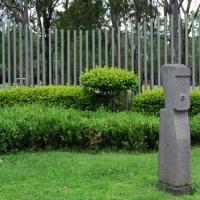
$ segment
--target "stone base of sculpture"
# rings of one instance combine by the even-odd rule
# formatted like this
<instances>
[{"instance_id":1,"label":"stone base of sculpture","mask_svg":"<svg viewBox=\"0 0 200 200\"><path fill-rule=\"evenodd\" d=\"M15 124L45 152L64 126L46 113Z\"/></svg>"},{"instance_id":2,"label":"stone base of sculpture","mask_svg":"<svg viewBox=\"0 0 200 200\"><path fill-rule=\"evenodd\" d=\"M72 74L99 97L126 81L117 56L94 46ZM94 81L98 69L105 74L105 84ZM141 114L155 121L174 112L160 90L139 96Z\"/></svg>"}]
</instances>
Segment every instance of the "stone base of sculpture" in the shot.
<instances>
[{"instance_id":1,"label":"stone base of sculpture","mask_svg":"<svg viewBox=\"0 0 200 200\"><path fill-rule=\"evenodd\" d=\"M191 186L188 185L186 186L177 187L173 186L167 185L161 182L158 182L157 187L162 190L166 190L166 191L175 195L179 195L190 194L191 192Z\"/></svg>"},{"instance_id":2,"label":"stone base of sculpture","mask_svg":"<svg viewBox=\"0 0 200 200\"><path fill-rule=\"evenodd\" d=\"M186 112L177 111L164 109L161 109L160 114L160 125L159 148L159 161L158 178L159 176L158 184L159 188L164 188L168 191L172 193L177 195L186 194L190 193L190 168L191 164L190 157L190 130L188 122L188 113Z\"/></svg>"}]
</instances>

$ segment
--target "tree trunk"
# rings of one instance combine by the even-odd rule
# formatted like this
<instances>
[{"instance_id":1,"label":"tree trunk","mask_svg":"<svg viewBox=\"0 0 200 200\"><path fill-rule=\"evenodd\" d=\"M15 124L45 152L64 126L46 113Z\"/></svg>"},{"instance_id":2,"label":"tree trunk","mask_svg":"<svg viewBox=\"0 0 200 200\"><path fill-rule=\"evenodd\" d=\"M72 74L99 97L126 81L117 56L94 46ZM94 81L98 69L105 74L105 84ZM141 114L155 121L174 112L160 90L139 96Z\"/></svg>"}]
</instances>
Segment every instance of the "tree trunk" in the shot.
<instances>
[{"instance_id":1,"label":"tree trunk","mask_svg":"<svg viewBox=\"0 0 200 200\"><path fill-rule=\"evenodd\" d=\"M171 12L173 13L171 13L173 17L173 37L172 35L174 42L174 62L177 63L178 61L178 19L180 12L179 7L178 0L170 0L171 8Z\"/></svg>"}]
</instances>

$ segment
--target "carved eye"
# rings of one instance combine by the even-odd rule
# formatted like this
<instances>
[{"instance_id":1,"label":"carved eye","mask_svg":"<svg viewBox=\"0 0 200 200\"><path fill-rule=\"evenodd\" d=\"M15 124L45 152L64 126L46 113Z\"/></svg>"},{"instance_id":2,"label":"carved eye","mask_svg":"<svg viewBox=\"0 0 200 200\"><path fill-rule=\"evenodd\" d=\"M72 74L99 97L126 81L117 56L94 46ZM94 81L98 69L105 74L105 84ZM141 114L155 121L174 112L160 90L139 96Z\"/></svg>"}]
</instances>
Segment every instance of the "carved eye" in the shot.
<instances>
[{"instance_id":1,"label":"carved eye","mask_svg":"<svg viewBox=\"0 0 200 200\"><path fill-rule=\"evenodd\" d=\"M181 101L184 101L185 100L185 96L183 95L181 95Z\"/></svg>"}]
</instances>

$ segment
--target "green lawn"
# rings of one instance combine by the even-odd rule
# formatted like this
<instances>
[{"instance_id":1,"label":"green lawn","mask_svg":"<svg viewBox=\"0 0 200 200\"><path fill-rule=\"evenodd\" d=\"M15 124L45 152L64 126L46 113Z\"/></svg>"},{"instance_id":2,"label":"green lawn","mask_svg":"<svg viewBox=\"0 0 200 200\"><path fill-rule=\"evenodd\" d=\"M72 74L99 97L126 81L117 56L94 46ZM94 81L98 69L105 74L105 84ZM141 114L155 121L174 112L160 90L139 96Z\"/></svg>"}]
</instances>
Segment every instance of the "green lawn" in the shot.
<instances>
[{"instance_id":1,"label":"green lawn","mask_svg":"<svg viewBox=\"0 0 200 200\"><path fill-rule=\"evenodd\" d=\"M140 200L185 199L191 199L200 200L200 148L194 147L192 153L193 164L192 169L193 183L195 190L193 194L178 198L164 192L159 191L155 186L157 179L157 153L147 154L121 153L101 153L95 154L81 153L59 152L27 153L23 153L15 155L10 155L0 156L0 200L131 200L135 199Z\"/></svg>"}]
</instances>

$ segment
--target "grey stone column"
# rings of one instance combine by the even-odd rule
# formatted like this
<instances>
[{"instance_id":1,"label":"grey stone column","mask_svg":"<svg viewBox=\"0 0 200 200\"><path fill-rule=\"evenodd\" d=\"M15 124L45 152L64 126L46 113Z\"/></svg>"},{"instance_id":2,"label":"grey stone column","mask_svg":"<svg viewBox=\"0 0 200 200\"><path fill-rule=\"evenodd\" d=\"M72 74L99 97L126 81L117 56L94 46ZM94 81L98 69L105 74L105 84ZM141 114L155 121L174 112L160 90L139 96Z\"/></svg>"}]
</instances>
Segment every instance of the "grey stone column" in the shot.
<instances>
[{"instance_id":1,"label":"grey stone column","mask_svg":"<svg viewBox=\"0 0 200 200\"><path fill-rule=\"evenodd\" d=\"M165 65L161 67L161 79L164 91L165 101L165 108L160 110L160 122L159 145L158 168L158 187L167 189L170 192L176 194L185 194L190 193L191 175L191 149L190 130L188 116L188 111L190 107L190 98L189 94L190 86L190 69L184 65L174 64L169 65Z\"/></svg>"}]
</instances>

